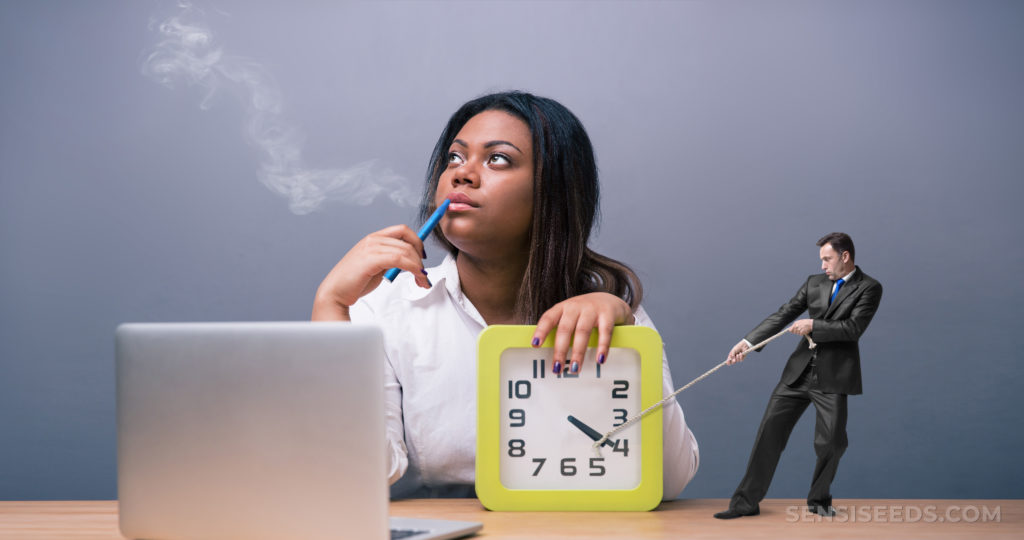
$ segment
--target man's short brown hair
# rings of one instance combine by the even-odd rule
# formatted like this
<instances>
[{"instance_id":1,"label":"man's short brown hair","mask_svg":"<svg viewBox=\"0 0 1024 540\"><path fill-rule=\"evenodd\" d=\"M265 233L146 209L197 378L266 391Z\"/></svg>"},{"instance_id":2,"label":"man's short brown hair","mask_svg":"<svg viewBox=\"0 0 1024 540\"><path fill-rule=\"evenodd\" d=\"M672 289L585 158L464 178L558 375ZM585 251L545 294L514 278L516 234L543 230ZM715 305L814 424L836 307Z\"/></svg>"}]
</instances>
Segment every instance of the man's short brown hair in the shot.
<instances>
[{"instance_id":1,"label":"man's short brown hair","mask_svg":"<svg viewBox=\"0 0 1024 540\"><path fill-rule=\"evenodd\" d=\"M816 244L818 247L822 247L826 244L830 245L840 257L844 251L849 252L851 261L855 261L855 249L852 239L848 234L840 232L832 232L819 239Z\"/></svg>"}]
</instances>

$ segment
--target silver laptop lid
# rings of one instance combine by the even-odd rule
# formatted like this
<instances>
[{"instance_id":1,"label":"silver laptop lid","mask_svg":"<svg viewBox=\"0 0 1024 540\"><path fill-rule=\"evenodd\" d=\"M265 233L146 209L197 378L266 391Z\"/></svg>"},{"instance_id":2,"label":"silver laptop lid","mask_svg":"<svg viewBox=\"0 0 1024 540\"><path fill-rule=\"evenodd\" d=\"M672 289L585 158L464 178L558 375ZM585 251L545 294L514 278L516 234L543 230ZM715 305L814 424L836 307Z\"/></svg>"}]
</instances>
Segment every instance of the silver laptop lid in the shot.
<instances>
[{"instance_id":1,"label":"silver laptop lid","mask_svg":"<svg viewBox=\"0 0 1024 540\"><path fill-rule=\"evenodd\" d=\"M385 476L382 335L377 327L339 323L292 323L198 323L124 324L117 329L118 477L121 531L128 537L181 539L386 538L388 494Z\"/></svg>"}]
</instances>

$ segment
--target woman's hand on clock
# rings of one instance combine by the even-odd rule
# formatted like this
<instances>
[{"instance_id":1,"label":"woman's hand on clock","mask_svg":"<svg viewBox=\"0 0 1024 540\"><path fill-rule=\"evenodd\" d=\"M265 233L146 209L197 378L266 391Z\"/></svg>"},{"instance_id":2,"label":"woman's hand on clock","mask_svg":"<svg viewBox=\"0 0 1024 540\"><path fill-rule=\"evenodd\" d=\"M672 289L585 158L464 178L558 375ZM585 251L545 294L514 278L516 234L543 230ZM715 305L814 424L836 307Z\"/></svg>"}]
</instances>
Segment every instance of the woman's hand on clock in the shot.
<instances>
[{"instance_id":1,"label":"woman's hand on clock","mask_svg":"<svg viewBox=\"0 0 1024 540\"><path fill-rule=\"evenodd\" d=\"M598 332L597 361L602 364L608 355L614 325L633 324L635 320L630 306L620 298L608 293L599 292L584 294L570 298L551 307L540 317L532 341L534 347L540 346L552 330L556 330L553 357L553 372L562 372L563 366L568 365L570 373L578 373L582 366L591 334L596 327ZM566 361L571 346L571 355L567 365Z\"/></svg>"}]
</instances>

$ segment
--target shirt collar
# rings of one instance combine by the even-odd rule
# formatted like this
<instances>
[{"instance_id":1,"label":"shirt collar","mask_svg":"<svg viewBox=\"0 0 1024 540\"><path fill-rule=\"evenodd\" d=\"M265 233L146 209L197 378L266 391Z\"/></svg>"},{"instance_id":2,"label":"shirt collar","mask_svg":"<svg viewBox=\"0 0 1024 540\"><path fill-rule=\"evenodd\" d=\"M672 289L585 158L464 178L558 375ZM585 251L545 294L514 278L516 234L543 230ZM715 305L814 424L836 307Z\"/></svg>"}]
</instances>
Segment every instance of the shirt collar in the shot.
<instances>
[{"instance_id":1,"label":"shirt collar","mask_svg":"<svg viewBox=\"0 0 1024 540\"><path fill-rule=\"evenodd\" d=\"M430 289L425 289L416 285L414 280L410 280L408 286L404 288L402 296L406 299L412 301L417 301L432 295L443 294L445 290L455 298L461 297L461 289L455 259L451 254L447 254L442 262L437 266L427 269L428 277L433 285Z\"/></svg>"},{"instance_id":2,"label":"shirt collar","mask_svg":"<svg viewBox=\"0 0 1024 540\"><path fill-rule=\"evenodd\" d=\"M852 271L845 276L841 278L843 280L844 284L849 282L852 276L856 273L857 269L856 266Z\"/></svg>"},{"instance_id":3,"label":"shirt collar","mask_svg":"<svg viewBox=\"0 0 1024 540\"><path fill-rule=\"evenodd\" d=\"M442 263L438 268L443 271L445 281L444 288L453 300L462 310L465 316L477 323L481 329L485 328L487 324L473 304L465 295L461 288L461 284L456 261L454 255L448 254Z\"/></svg>"},{"instance_id":4,"label":"shirt collar","mask_svg":"<svg viewBox=\"0 0 1024 540\"><path fill-rule=\"evenodd\" d=\"M403 292L403 298L414 302L426 300L430 302L442 300L437 295L447 294L462 311L472 320L479 324L482 328L488 326L479 313L462 291L455 257L450 252L438 266L427 269L428 276L433 285L430 289L424 289L416 285L410 277Z\"/></svg>"},{"instance_id":5,"label":"shirt collar","mask_svg":"<svg viewBox=\"0 0 1024 540\"><path fill-rule=\"evenodd\" d=\"M464 296L461 287L461 283L455 257L449 252L441 263L437 268L441 275L441 277L444 281L444 287L453 298L461 300Z\"/></svg>"}]
</instances>

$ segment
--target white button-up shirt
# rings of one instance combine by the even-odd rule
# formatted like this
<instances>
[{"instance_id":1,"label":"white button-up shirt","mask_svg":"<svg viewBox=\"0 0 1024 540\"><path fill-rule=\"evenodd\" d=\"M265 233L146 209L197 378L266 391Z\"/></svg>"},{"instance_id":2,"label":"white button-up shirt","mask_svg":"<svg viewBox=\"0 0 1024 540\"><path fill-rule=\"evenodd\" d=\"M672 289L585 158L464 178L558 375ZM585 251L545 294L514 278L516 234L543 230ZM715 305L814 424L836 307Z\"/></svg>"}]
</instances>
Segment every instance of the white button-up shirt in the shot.
<instances>
[{"instance_id":1,"label":"white button-up shirt","mask_svg":"<svg viewBox=\"0 0 1024 540\"><path fill-rule=\"evenodd\" d=\"M852 271L845 276L841 278L844 283L844 285L849 283L849 281L856 272L856 267ZM838 284L838 280L833 282L833 286L830 293L830 297L835 294Z\"/></svg>"},{"instance_id":2,"label":"white button-up shirt","mask_svg":"<svg viewBox=\"0 0 1024 540\"><path fill-rule=\"evenodd\" d=\"M386 281L350 308L351 321L377 324L383 329L386 352L386 403L389 480L393 484L404 476L403 491L414 492L419 496L444 493L470 494L469 488L452 490L446 488L473 485L475 469L477 379L477 338L487 324L462 291L455 260L450 254L439 266L427 270L434 287L428 290L418 287L411 275L402 272L392 284ZM699 449L677 401L664 406L664 499L676 498L698 469ZM664 396L674 389L667 358L663 358ZM642 307L635 312L636 324L655 328Z\"/></svg>"}]
</instances>

